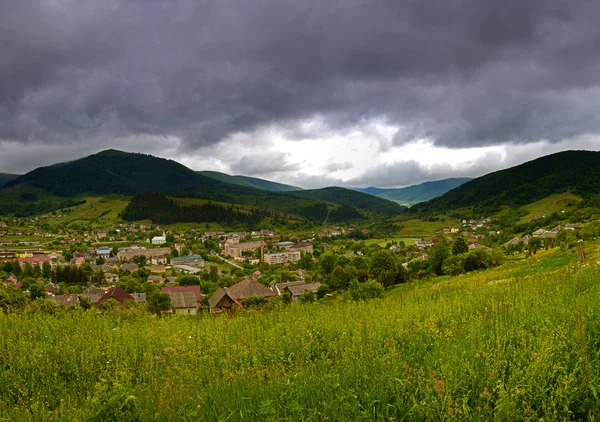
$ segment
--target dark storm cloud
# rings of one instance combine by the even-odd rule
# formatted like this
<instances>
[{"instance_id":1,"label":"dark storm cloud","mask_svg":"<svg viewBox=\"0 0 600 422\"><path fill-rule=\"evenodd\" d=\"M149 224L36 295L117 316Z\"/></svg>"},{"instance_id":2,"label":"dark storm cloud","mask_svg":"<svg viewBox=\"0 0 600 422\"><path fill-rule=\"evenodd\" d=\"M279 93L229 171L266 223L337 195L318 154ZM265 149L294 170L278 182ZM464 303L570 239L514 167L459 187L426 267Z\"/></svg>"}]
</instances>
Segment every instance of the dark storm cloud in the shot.
<instances>
[{"instance_id":1,"label":"dark storm cloud","mask_svg":"<svg viewBox=\"0 0 600 422\"><path fill-rule=\"evenodd\" d=\"M592 0L497 0L368 1L364 0L306 1L277 1L105 0L101 2L82 2L71 0L3 1L0 5L0 140L24 143L68 144L80 142L100 149L111 139L137 136L142 150L144 136L175 137L184 141L177 148L183 152L215 144L235 133L252 131L272 123L288 129L300 139L324 127L293 129L296 122L318 116L329 130L343 129L377 117L401 128L393 139L397 145L424 136L439 144L457 147L506 143L525 143L542 139L553 141L600 132L600 64L600 3ZM236 168L248 168L241 161Z\"/></svg>"}]
</instances>

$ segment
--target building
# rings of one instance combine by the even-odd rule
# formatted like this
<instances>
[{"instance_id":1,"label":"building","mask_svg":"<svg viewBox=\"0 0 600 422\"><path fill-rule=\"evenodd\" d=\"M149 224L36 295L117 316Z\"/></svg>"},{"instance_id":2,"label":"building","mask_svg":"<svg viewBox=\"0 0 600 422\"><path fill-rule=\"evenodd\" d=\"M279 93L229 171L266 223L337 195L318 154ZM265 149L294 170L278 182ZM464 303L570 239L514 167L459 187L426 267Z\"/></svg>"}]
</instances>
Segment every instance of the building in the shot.
<instances>
[{"instance_id":1,"label":"building","mask_svg":"<svg viewBox=\"0 0 600 422\"><path fill-rule=\"evenodd\" d=\"M199 285L192 286L179 286L165 287L161 288L161 292L170 294L174 293L185 292L190 292L194 295L196 303L196 307L200 307L202 298L201 290Z\"/></svg>"},{"instance_id":2,"label":"building","mask_svg":"<svg viewBox=\"0 0 600 422\"><path fill-rule=\"evenodd\" d=\"M305 283L288 286L284 288L284 292L290 292L292 302L297 302L300 296L308 292L313 293L315 301L317 298L317 291L321 284L321 283L317 282L308 284Z\"/></svg>"},{"instance_id":3,"label":"building","mask_svg":"<svg viewBox=\"0 0 600 422\"><path fill-rule=\"evenodd\" d=\"M209 302L211 310L239 308L241 309L243 305L243 300L254 296L259 297L270 298L278 295L277 293L257 281L251 277L249 277L229 288L220 288L210 297Z\"/></svg>"},{"instance_id":4,"label":"building","mask_svg":"<svg viewBox=\"0 0 600 422\"><path fill-rule=\"evenodd\" d=\"M175 257L171 258L171 265L186 265L196 267L204 267L205 263L204 259L199 255L191 255L187 256L183 256Z\"/></svg>"},{"instance_id":5,"label":"building","mask_svg":"<svg viewBox=\"0 0 600 422\"><path fill-rule=\"evenodd\" d=\"M98 306L103 303L109 299L114 299L121 304L127 300L136 300L132 296L120 287L118 286L114 286L109 289L103 296L101 296L97 303Z\"/></svg>"},{"instance_id":6,"label":"building","mask_svg":"<svg viewBox=\"0 0 600 422\"><path fill-rule=\"evenodd\" d=\"M166 272L167 268L165 265L154 265L147 267L150 272L158 274L161 274Z\"/></svg>"},{"instance_id":7,"label":"building","mask_svg":"<svg viewBox=\"0 0 600 422\"><path fill-rule=\"evenodd\" d=\"M163 257L171 252L171 249L167 247L161 247L159 248L153 248L149 249L143 248L128 248L121 250L117 253L117 257L120 261L127 260L131 260L135 256L145 256L149 260L156 257Z\"/></svg>"},{"instance_id":8,"label":"building","mask_svg":"<svg viewBox=\"0 0 600 422\"><path fill-rule=\"evenodd\" d=\"M160 284L164 283L164 278L161 276L154 275L150 275L147 280L155 284Z\"/></svg>"},{"instance_id":9,"label":"building","mask_svg":"<svg viewBox=\"0 0 600 422\"><path fill-rule=\"evenodd\" d=\"M164 231L162 235L163 236L156 236L152 238L151 243L154 245L162 245L166 243L166 235Z\"/></svg>"},{"instance_id":10,"label":"building","mask_svg":"<svg viewBox=\"0 0 600 422\"><path fill-rule=\"evenodd\" d=\"M301 257L300 251L285 251L287 252L282 252L267 254L264 255L264 262L270 265L288 263L288 262L295 263L299 261Z\"/></svg>"},{"instance_id":11,"label":"building","mask_svg":"<svg viewBox=\"0 0 600 422\"><path fill-rule=\"evenodd\" d=\"M242 257L242 253L246 251L254 251L260 249L264 243L261 241L256 241L237 243L228 241L225 246L224 253L226 255L236 258Z\"/></svg>"},{"instance_id":12,"label":"building","mask_svg":"<svg viewBox=\"0 0 600 422\"><path fill-rule=\"evenodd\" d=\"M108 258L109 257L111 253L111 249L108 247L101 247L97 249L97 253L100 257L104 258Z\"/></svg>"},{"instance_id":13,"label":"building","mask_svg":"<svg viewBox=\"0 0 600 422\"><path fill-rule=\"evenodd\" d=\"M292 251L296 251L313 254L313 247L311 243L309 242L299 242L290 247L291 252Z\"/></svg>"},{"instance_id":14,"label":"building","mask_svg":"<svg viewBox=\"0 0 600 422\"><path fill-rule=\"evenodd\" d=\"M187 274L196 274L201 272L202 270L196 267L194 267L187 265L173 265L173 269L174 268L179 271L182 271Z\"/></svg>"},{"instance_id":15,"label":"building","mask_svg":"<svg viewBox=\"0 0 600 422\"><path fill-rule=\"evenodd\" d=\"M196 315L197 311L197 303L193 292L185 291L181 291L179 292L170 292L168 293L171 299L172 308L174 309L174 313L180 315Z\"/></svg>"}]
</instances>

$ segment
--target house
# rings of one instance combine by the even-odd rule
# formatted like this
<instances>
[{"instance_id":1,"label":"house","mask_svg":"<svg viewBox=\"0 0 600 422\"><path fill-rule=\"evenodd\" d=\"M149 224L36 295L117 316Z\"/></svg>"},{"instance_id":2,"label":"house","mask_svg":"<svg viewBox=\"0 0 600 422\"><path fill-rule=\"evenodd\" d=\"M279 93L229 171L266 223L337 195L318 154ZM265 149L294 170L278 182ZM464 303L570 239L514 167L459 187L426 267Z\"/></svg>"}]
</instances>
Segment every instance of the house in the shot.
<instances>
[{"instance_id":1,"label":"house","mask_svg":"<svg viewBox=\"0 0 600 422\"><path fill-rule=\"evenodd\" d=\"M161 293L169 293L190 292L194 295L197 307L200 307L202 298L201 290L199 285L195 285L193 286L179 286L165 287L161 288Z\"/></svg>"},{"instance_id":2,"label":"house","mask_svg":"<svg viewBox=\"0 0 600 422\"><path fill-rule=\"evenodd\" d=\"M135 271L139 269L139 267L137 264L133 263L126 263L121 266L121 269L128 271Z\"/></svg>"},{"instance_id":3,"label":"house","mask_svg":"<svg viewBox=\"0 0 600 422\"><path fill-rule=\"evenodd\" d=\"M56 302L64 306L76 306L80 304L80 300L79 295L75 294L67 294L65 295L54 295L48 296L48 299Z\"/></svg>"},{"instance_id":4,"label":"house","mask_svg":"<svg viewBox=\"0 0 600 422\"><path fill-rule=\"evenodd\" d=\"M163 236L157 236L153 237L151 241L152 245L162 245L166 243L166 235L164 231L162 235Z\"/></svg>"},{"instance_id":5,"label":"house","mask_svg":"<svg viewBox=\"0 0 600 422\"><path fill-rule=\"evenodd\" d=\"M161 274L166 272L167 268L165 265L153 265L146 268L152 273Z\"/></svg>"},{"instance_id":6,"label":"house","mask_svg":"<svg viewBox=\"0 0 600 422\"><path fill-rule=\"evenodd\" d=\"M118 286L114 286L109 289L103 296L101 296L97 303L99 305L103 303L107 300L112 298L116 300L117 302L122 303L128 300L135 300L132 296L120 287Z\"/></svg>"},{"instance_id":7,"label":"house","mask_svg":"<svg viewBox=\"0 0 600 422\"><path fill-rule=\"evenodd\" d=\"M21 287L21 283L13 276L11 275L6 279L4 283L6 287L7 286L12 285L17 287Z\"/></svg>"},{"instance_id":8,"label":"house","mask_svg":"<svg viewBox=\"0 0 600 422\"><path fill-rule=\"evenodd\" d=\"M521 240L522 241L524 245L528 245L529 241L533 236L529 235L524 236Z\"/></svg>"},{"instance_id":9,"label":"house","mask_svg":"<svg viewBox=\"0 0 600 422\"><path fill-rule=\"evenodd\" d=\"M570 224L566 224L565 227L566 230L575 230L580 228L580 224L568 223Z\"/></svg>"},{"instance_id":10,"label":"house","mask_svg":"<svg viewBox=\"0 0 600 422\"><path fill-rule=\"evenodd\" d=\"M187 274L196 274L201 272L202 270L198 268L187 265L175 265L172 267L179 271L182 271Z\"/></svg>"},{"instance_id":11,"label":"house","mask_svg":"<svg viewBox=\"0 0 600 422\"><path fill-rule=\"evenodd\" d=\"M492 252L492 248L487 247L478 243L473 243L468 246L469 250L484 249L488 252Z\"/></svg>"},{"instance_id":12,"label":"house","mask_svg":"<svg viewBox=\"0 0 600 422\"><path fill-rule=\"evenodd\" d=\"M262 276L262 272L257 270L258 271L255 271L252 275L253 278L256 279L257 279Z\"/></svg>"},{"instance_id":13,"label":"house","mask_svg":"<svg viewBox=\"0 0 600 422\"><path fill-rule=\"evenodd\" d=\"M159 256L155 257L152 257L150 261L153 266L166 265L167 263L167 258L164 256Z\"/></svg>"},{"instance_id":14,"label":"house","mask_svg":"<svg viewBox=\"0 0 600 422\"><path fill-rule=\"evenodd\" d=\"M539 229L535 231L532 234L533 237L539 237L543 235L543 234L547 231L543 229Z\"/></svg>"},{"instance_id":15,"label":"house","mask_svg":"<svg viewBox=\"0 0 600 422\"><path fill-rule=\"evenodd\" d=\"M147 300L146 293L132 293L130 294L136 302L143 302L143 303L147 302Z\"/></svg>"},{"instance_id":16,"label":"house","mask_svg":"<svg viewBox=\"0 0 600 422\"><path fill-rule=\"evenodd\" d=\"M390 249L393 252L397 252L401 250L401 248L397 245L395 244L391 246Z\"/></svg>"},{"instance_id":17,"label":"house","mask_svg":"<svg viewBox=\"0 0 600 422\"><path fill-rule=\"evenodd\" d=\"M107 237L107 231L105 230L99 230L98 229L97 234L98 239L101 239Z\"/></svg>"},{"instance_id":18,"label":"house","mask_svg":"<svg viewBox=\"0 0 600 422\"><path fill-rule=\"evenodd\" d=\"M226 243L224 251L224 254L235 258L237 257L241 257L243 252L246 251L259 250L263 245L263 241L253 241L249 242L237 243L233 239L229 239Z\"/></svg>"},{"instance_id":19,"label":"house","mask_svg":"<svg viewBox=\"0 0 600 422\"><path fill-rule=\"evenodd\" d=\"M290 262L295 263L299 261L301 257L300 251L285 251L287 252L282 252L266 254L264 256L264 262L270 265L287 263Z\"/></svg>"},{"instance_id":20,"label":"house","mask_svg":"<svg viewBox=\"0 0 600 422\"><path fill-rule=\"evenodd\" d=\"M510 240L503 245L506 248L510 247L509 246L518 244L521 239L517 236L518 237L515 237Z\"/></svg>"},{"instance_id":21,"label":"house","mask_svg":"<svg viewBox=\"0 0 600 422\"><path fill-rule=\"evenodd\" d=\"M175 314L186 315L196 315L197 311L197 304L194 293L187 291L181 292L171 292L169 293L171 300L172 307L174 310Z\"/></svg>"},{"instance_id":22,"label":"house","mask_svg":"<svg viewBox=\"0 0 600 422\"><path fill-rule=\"evenodd\" d=\"M61 289L57 285L51 282L50 282L45 285L45 291L49 293L56 293Z\"/></svg>"},{"instance_id":23,"label":"house","mask_svg":"<svg viewBox=\"0 0 600 422\"><path fill-rule=\"evenodd\" d=\"M233 307L242 308L242 300L255 296L269 298L276 296L277 294L272 290L250 277L249 277L229 288L220 288L210 297L209 302L211 310L235 308Z\"/></svg>"},{"instance_id":24,"label":"house","mask_svg":"<svg viewBox=\"0 0 600 422\"><path fill-rule=\"evenodd\" d=\"M277 293L278 295L282 295L286 287L291 286L301 285L305 285L306 283L302 280L297 280L295 281L288 282L282 283L278 283L272 286L271 289Z\"/></svg>"},{"instance_id":25,"label":"house","mask_svg":"<svg viewBox=\"0 0 600 422\"><path fill-rule=\"evenodd\" d=\"M164 278L161 276L155 275L151 275L148 277L148 281L153 283L156 284L160 284L164 283Z\"/></svg>"},{"instance_id":26,"label":"house","mask_svg":"<svg viewBox=\"0 0 600 422\"><path fill-rule=\"evenodd\" d=\"M470 243L476 243L478 240L478 236L474 235L467 237L467 242Z\"/></svg>"},{"instance_id":27,"label":"house","mask_svg":"<svg viewBox=\"0 0 600 422\"><path fill-rule=\"evenodd\" d=\"M85 262L85 258L81 257L75 259L75 265L78 267L82 266Z\"/></svg>"},{"instance_id":28,"label":"house","mask_svg":"<svg viewBox=\"0 0 600 422\"><path fill-rule=\"evenodd\" d=\"M317 282L315 283L303 284L299 284L285 287L284 291L290 293L291 295L292 302L297 302L300 297L301 296L306 293L309 292L313 293L315 300L317 297L317 289L320 287L321 283Z\"/></svg>"},{"instance_id":29,"label":"house","mask_svg":"<svg viewBox=\"0 0 600 422\"><path fill-rule=\"evenodd\" d=\"M105 291L101 288L94 285L90 285L89 287L85 289L82 293L82 295L88 296L95 295L104 295Z\"/></svg>"},{"instance_id":30,"label":"house","mask_svg":"<svg viewBox=\"0 0 600 422\"><path fill-rule=\"evenodd\" d=\"M429 240L416 240L414 244L416 248L422 249L433 245L433 242Z\"/></svg>"},{"instance_id":31,"label":"house","mask_svg":"<svg viewBox=\"0 0 600 422\"><path fill-rule=\"evenodd\" d=\"M97 253L100 257L105 258L109 257L111 253L111 248L107 247L101 247L97 249Z\"/></svg>"},{"instance_id":32,"label":"house","mask_svg":"<svg viewBox=\"0 0 600 422\"><path fill-rule=\"evenodd\" d=\"M545 231L541 236L541 238L555 238L558 234L558 232L556 231Z\"/></svg>"}]
</instances>

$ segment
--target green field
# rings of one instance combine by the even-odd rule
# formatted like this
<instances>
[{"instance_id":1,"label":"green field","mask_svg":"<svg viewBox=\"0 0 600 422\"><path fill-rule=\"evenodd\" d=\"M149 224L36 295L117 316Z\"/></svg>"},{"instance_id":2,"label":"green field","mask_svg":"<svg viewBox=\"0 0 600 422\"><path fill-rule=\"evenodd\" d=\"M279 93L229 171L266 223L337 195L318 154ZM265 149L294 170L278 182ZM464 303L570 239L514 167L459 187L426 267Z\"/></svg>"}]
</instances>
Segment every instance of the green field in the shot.
<instances>
[{"instance_id":1,"label":"green field","mask_svg":"<svg viewBox=\"0 0 600 422\"><path fill-rule=\"evenodd\" d=\"M521 222L528 222L532 217L536 216L540 217L544 214L550 215L555 212L560 213L562 211L569 212L576 208L577 204L581 202L581 198L569 192L551 195L539 201L523 207L527 212L525 216L521 218Z\"/></svg>"},{"instance_id":2,"label":"green field","mask_svg":"<svg viewBox=\"0 0 600 422\"><path fill-rule=\"evenodd\" d=\"M366 302L317 303L312 305L293 305L263 312L244 312L231 317L151 317L144 311L63 311L32 305L25 314L0 314L0 417L9 420L247 420L337 420L393 421L408 420L592 420L600 411L597 387L600 382L600 300L600 272L594 247L589 252L589 265L573 265L574 253L546 250L529 259L517 255L499 269L406 284L387 292L385 299ZM537 266L532 274L522 271L533 263Z\"/></svg>"}]
</instances>

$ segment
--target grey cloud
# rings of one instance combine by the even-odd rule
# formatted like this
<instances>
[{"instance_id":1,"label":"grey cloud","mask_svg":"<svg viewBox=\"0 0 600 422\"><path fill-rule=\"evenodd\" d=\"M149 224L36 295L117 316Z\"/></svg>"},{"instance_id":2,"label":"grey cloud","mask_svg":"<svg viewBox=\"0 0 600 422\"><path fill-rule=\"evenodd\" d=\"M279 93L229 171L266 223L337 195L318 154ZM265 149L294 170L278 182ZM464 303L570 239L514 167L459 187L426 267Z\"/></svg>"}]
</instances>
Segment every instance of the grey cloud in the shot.
<instances>
[{"instance_id":1,"label":"grey cloud","mask_svg":"<svg viewBox=\"0 0 600 422\"><path fill-rule=\"evenodd\" d=\"M352 163L350 162L332 162L323 167L328 172L332 172L346 170L350 169L354 167Z\"/></svg>"},{"instance_id":2,"label":"grey cloud","mask_svg":"<svg viewBox=\"0 0 600 422\"><path fill-rule=\"evenodd\" d=\"M174 0L169 2L117 0L87 2L30 0L0 2L0 38L5 48L0 59L0 139L19 143L65 145L81 143L100 150L108 139L138 137L137 149L144 150L144 137L175 136L183 141L177 148L182 153L213 145L237 133L250 133L266 125L275 124L288 129L297 140L318 133L340 130L380 117L401 128L394 140L397 145L422 136L451 147L533 142L542 139L556 141L599 132L600 46L600 4L592 0L506 0L413 1L407 2L347 0L297 2L268 0L238 2ZM294 128L294 122L318 116L327 123L318 128ZM256 171L250 158L234 167Z\"/></svg>"},{"instance_id":3,"label":"grey cloud","mask_svg":"<svg viewBox=\"0 0 600 422\"><path fill-rule=\"evenodd\" d=\"M239 174L253 176L262 176L271 175L275 173L289 172L298 170L299 166L298 164L292 164L288 163L286 154L274 152L257 152L250 155L245 155L238 161L231 165L231 169L234 174Z\"/></svg>"}]
</instances>

